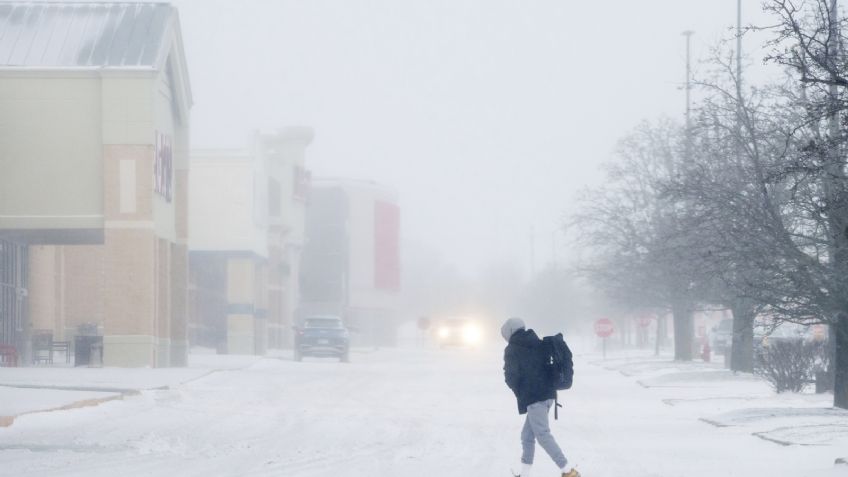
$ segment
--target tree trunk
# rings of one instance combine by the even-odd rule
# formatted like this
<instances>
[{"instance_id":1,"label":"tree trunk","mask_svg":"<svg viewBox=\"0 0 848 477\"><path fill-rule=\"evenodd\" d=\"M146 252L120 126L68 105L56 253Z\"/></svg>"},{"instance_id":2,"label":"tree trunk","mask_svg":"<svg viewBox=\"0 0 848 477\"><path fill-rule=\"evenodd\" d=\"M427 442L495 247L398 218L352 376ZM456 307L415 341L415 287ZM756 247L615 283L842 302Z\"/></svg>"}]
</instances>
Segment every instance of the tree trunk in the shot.
<instances>
[{"instance_id":1,"label":"tree trunk","mask_svg":"<svg viewBox=\"0 0 848 477\"><path fill-rule=\"evenodd\" d=\"M694 316L692 312L692 307L688 303L678 302L673 305L672 308L674 327L674 338L675 360L680 361L691 361L693 357L694 331Z\"/></svg>"},{"instance_id":2,"label":"tree trunk","mask_svg":"<svg viewBox=\"0 0 848 477\"><path fill-rule=\"evenodd\" d=\"M730 367L732 371L749 373L753 373L753 359L754 355L753 342L753 332L754 322L756 315L754 306L743 301L739 301L732 304L731 308L733 315L733 330L730 361Z\"/></svg>"},{"instance_id":3,"label":"tree trunk","mask_svg":"<svg viewBox=\"0 0 848 477\"><path fill-rule=\"evenodd\" d=\"M841 313L837 315L835 324L831 326L831 339L835 339L835 349L833 358L834 380L834 407L848 409L848 314Z\"/></svg>"},{"instance_id":4,"label":"tree trunk","mask_svg":"<svg viewBox=\"0 0 848 477\"><path fill-rule=\"evenodd\" d=\"M662 348L665 347L665 340L667 332L666 325L666 319L665 310L661 313L657 313L657 327L656 331L655 354L658 357Z\"/></svg>"}]
</instances>

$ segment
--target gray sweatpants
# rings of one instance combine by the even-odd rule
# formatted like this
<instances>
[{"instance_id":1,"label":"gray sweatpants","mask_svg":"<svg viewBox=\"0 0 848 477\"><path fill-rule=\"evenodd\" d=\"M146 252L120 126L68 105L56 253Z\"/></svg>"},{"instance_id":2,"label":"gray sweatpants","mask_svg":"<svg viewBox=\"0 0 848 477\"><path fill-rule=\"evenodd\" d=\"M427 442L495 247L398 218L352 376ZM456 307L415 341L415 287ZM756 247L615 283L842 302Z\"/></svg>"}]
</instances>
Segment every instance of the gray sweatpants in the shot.
<instances>
[{"instance_id":1,"label":"gray sweatpants","mask_svg":"<svg viewBox=\"0 0 848 477\"><path fill-rule=\"evenodd\" d=\"M521 437L523 451L521 461L524 464L533 464L535 449L535 440L546 451L558 467L563 468L567 465L567 460L559 446L550 431L548 417L549 411L554 402L553 398L548 400L537 402L528 406L525 423L522 430Z\"/></svg>"}]
</instances>

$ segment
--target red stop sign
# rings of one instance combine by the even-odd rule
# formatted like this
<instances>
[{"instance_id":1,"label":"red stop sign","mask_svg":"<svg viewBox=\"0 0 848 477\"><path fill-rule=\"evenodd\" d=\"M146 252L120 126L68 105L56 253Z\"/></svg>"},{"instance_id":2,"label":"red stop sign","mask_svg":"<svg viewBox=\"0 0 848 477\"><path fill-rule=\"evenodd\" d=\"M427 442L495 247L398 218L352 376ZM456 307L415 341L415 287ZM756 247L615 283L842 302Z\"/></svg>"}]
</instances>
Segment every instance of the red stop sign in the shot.
<instances>
[{"instance_id":1,"label":"red stop sign","mask_svg":"<svg viewBox=\"0 0 848 477\"><path fill-rule=\"evenodd\" d=\"M608 319L604 318L596 321L594 325L595 332L599 337L606 338L612 335L614 331L614 326L612 321Z\"/></svg>"}]
</instances>

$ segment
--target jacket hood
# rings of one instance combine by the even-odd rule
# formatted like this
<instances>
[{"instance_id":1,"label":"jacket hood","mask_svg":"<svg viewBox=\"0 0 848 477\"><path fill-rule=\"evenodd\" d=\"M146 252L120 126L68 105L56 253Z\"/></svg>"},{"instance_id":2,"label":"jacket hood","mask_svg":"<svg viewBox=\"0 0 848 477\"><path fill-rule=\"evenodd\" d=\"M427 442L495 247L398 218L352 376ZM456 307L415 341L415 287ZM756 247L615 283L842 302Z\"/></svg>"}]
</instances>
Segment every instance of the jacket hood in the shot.
<instances>
[{"instance_id":1,"label":"jacket hood","mask_svg":"<svg viewBox=\"0 0 848 477\"><path fill-rule=\"evenodd\" d=\"M525 347L533 347L541 341L533 329L529 329L531 330L520 329L513 334L509 340L509 344L514 345Z\"/></svg>"}]
</instances>

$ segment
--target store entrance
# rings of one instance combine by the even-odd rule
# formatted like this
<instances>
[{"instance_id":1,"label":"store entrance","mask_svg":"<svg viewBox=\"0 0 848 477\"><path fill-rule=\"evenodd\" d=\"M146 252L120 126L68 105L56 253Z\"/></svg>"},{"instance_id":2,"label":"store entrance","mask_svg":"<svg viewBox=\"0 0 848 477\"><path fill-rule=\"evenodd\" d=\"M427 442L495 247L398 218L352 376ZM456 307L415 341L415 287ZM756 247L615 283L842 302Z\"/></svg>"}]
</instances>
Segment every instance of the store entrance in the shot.
<instances>
[{"instance_id":1,"label":"store entrance","mask_svg":"<svg viewBox=\"0 0 848 477\"><path fill-rule=\"evenodd\" d=\"M0 345L11 346L16 348L19 354L23 351L27 295L27 279L28 251L27 247L7 240L0 239Z\"/></svg>"}]
</instances>

